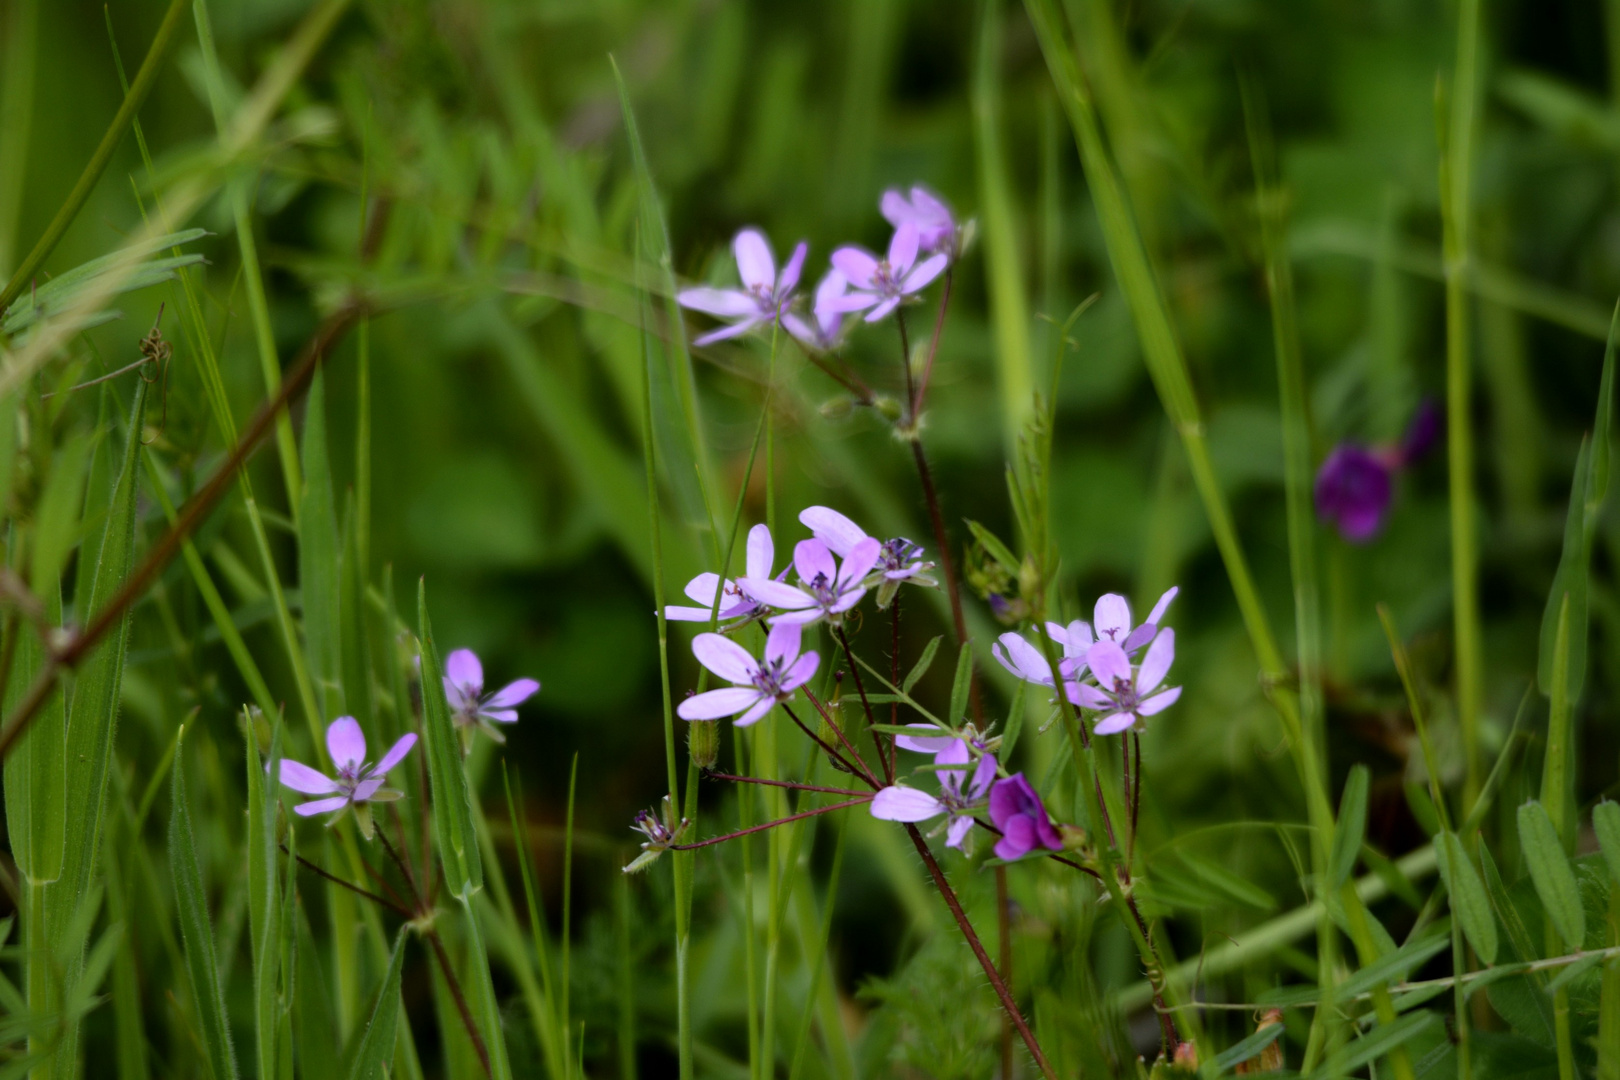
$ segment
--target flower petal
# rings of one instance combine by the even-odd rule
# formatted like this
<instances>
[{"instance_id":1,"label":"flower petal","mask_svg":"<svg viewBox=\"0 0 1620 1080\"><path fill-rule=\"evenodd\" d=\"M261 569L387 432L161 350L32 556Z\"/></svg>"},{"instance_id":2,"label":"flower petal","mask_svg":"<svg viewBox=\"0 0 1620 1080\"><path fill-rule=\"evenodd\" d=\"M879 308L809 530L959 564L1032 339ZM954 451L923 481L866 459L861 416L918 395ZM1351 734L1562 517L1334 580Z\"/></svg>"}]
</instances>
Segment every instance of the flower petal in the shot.
<instances>
[{"instance_id":1,"label":"flower petal","mask_svg":"<svg viewBox=\"0 0 1620 1080\"><path fill-rule=\"evenodd\" d=\"M677 605L666 605L664 612L666 620L671 621L707 622L711 619L712 609L706 607L702 608Z\"/></svg>"},{"instance_id":2,"label":"flower petal","mask_svg":"<svg viewBox=\"0 0 1620 1080\"><path fill-rule=\"evenodd\" d=\"M452 651L446 658L443 676L465 688L476 698L482 691L484 676L479 659L472 650L463 648Z\"/></svg>"},{"instance_id":3,"label":"flower petal","mask_svg":"<svg viewBox=\"0 0 1620 1080\"><path fill-rule=\"evenodd\" d=\"M784 297L796 287L800 279L808 248L807 242L801 241L794 249L776 282L776 292L778 299Z\"/></svg>"},{"instance_id":4,"label":"flower petal","mask_svg":"<svg viewBox=\"0 0 1620 1080\"><path fill-rule=\"evenodd\" d=\"M1176 702L1181 695L1182 687L1172 687L1164 690L1145 699L1138 704L1137 712L1143 716L1155 715Z\"/></svg>"},{"instance_id":5,"label":"flower petal","mask_svg":"<svg viewBox=\"0 0 1620 1080\"><path fill-rule=\"evenodd\" d=\"M303 803L294 807L294 812L303 817L307 817L331 811L342 810L350 801L348 795L341 795L326 799Z\"/></svg>"},{"instance_id":6,"label":"flower petal","mask_svg":"<svg viewBox=\"0 0 1620 1080\"><path fill-rule=\"evenodd\" d=\"M754 578L770 578L774 556L774 545L772 535L768 525L758 524L751 529L747 538L745 563L747 575Z\"/></svg>"},{"instance_id":7,"label":"flower petal","mask_svg":"<svg viewBox=\"0 0 1620 1080\"><path fill-rule=\"evenodd\" d=\"M809 349L818 350L822 348L823 343L817 331L796 314L790 312L782 314L781 323L788 333Z\"/></svg>"},{"instance_id":8,"label":"flower petal","mask_svg":"<svg viewBox=\"0 0 1620 1080\"><path fill-rule=\"evenodd\" d=\"M841 588L846 588L863 579L876 563L882 552L882 543L875 538L866 537L855 544L845 557L836 579Z\"/></svg>"},{"instance_id":9,"label":"flower petal","mask_svg":"<svg viewBox=\"0 0 1620 1080\"><path fill-rule=\"evenodd\" d=\"M829 270L818 284L815 294L815 308L818 314L826 302L845 294L848 287L848 280L839 270L835 268Z\"/></svg>"},{"instance_id":10,"label":"flower petal","mask_svg":"<svg viewBox=\"0 0 1620 1080\"><path fill-rule=\"evenodd\" d=\"M734 239L733 248L741 281L746 288L759 292L770 292L776 284L776 270L769 243L764 234L759 230L750 228L740 231Z\"/></svg>"},{"instance_id":11,"label":"flower petal","mask_svg":"<svg viewBox=\"0 0 1620 1080\"><path fill-rule=\"evenodd\" d=\"M707 720L733 715L744 711L762 699L760 691L752 687L726 687L695 695L680 702L676 712L683 720Z\"/></svg>"},{"instance_id":12,"label":"flower petal","mask_svg":"<svg viewBox=\"0 0 1620 1080\"><path fill-rule=\"evenodd\" d=\"M811 506L800 513L799 520L835 554L845 558L856 544L867 538L867 534L849 518L836 510L822 506Z\"/></svg>"},{"instance_id":13,"label":"flower petal","mask_svg":"<svg viewBox=\"0 0 1620 1080\"><path fill-rule=\"evenodd\" d=\"M697 575L688 582L683 591L686 595L698 605L712 608L717 591L721 585L721 580L718 574L711 572L704 572Z\"/></svg>"},{"instance_id":14,"label":"flower petal","mask_svg":"<svg viewBox=\"0 0 1620 1080\"><path fill-rule=\"evenodd\" d=\"M814 674L819 664L819 654L813 651L801 655L791 666L784 675L780 684L784 690L791 691L807 682ZM802 629L802 625L783 622L781 626L794 625L796 629Z\"/></svg>"},{"instance_id":15,"label":"flower petal","mask_svg":"<svg viewBox=\"0 0 1620 1080\"><path fill-rule=\"evenodd\" d=\"M883 820L906 822L917 822L927 820L945 811L946 807L941 801L925 792L916 789L900 786L888 786L877 792L869 806L873 817Z\"/></svg>"},{"instance_id":16,"label":"flower petal","mask_svg":"<svg viewBox=\"0 0 1620 1080\"><path fill-rule=\"evenodd\" d=\"M515 709L493 709L480 711L479 715L481 718L504 724L516 723L520 717Z\"/></svg>"},{"instance_id":17,"label":"flower petal","mask_svg":"<svg viewBox=\"0 0 1620 1080\"><path fill-rule=\"evenodd\" d=\"M1104 639L1122 643L1128 635L1131 628L1131 614L1128 602L1122 595L1110 593L1103 596L1096 602L1094 614L1094 629L1099 641Z\"/></svg>"},{"instance_id":18,"label":"flower petal","mask_svg":"<svg viewBox=\"0 0 1620 1080\"><path fill-rule=\"evenodd\" d=\"M765 320L763 315L756 314L732 325L721 328L694 339L692 343L695 347L703 347L714 343L743 335Z\"/></svg>"},{"instance_id":19,"label":"flower petal","mask_svg":"<svg viewBox=\"0 0 1620 1080\"><path fill-rule=\"evenodd\" d=\"M752 725L768 714L775 704L775 700L768 696L762 695L758 701L744 713L734 719L733 723L740 727Z\"/></svg>"},{"instance_id":20,"label":"flower petal","mask_svg":"<svg viewBox=\"0 0 1620 1080\"><path fill-rule=\"evenodd\" d=\"M915 210L904 194L899 189L891 188L883 193L880 200L880 210L885 219L896 228L905 221L914 220L916 215Z\"/></svg>"},{"instance_id":21,"label":"flower petal","mask_svg":"<svg viewBox=\"0 0 1620 1080\"><path fill-rule=\"evenodd\" d=\"M782 612L769 618L768 623L773 627L779 624L788 623L807 625L821 620L826 614L819 605L813 605L802 609Z\"/></svg>"},{"instance_id":22,"label":"flower petal","mask_svg":"<svg viewBox=\"0 0 1620 1080\"><path fill-rule=\"evenodd\" d=\"M951 818L947 830L946 847L960 850L963 842L975 822L971 816L965 815L956 815Z\"/></svg>"},{"instance_id":23,"label":"flower petal","mask_svg":"<svg viewBox=\"0 0 1620 1080\"><path fill-rule=\"evenodd\" d=\"M814 598L799 588L769 578L749 576L739 580L739 585L745 593L759 603L776 608L791 610L814 606Z\"/></svg>"},{"instance_id":24,"label":"flower petal","mask_svg":"<svg viewBox=\"0 0 1620 1080\"><path fill-rule=\"evenodd\" d=\"M1136 717L1134 713L1121 711L1109 714L1099 720L1094 729L1094 734L1098 736L1107 736L1125 731L1135 723Z\"/></svg>"},{"instance_id":25,"label":"flower petal","mask_svg":"<svg viewBox=\"0 0 1620 1080\"><path fill-rule=\"evenodd\" d=\"M1010 671L1026 681L1044 685L1052 685L1053 681L1051 670L1044 656L1019 634L1007 631L998 638L998 643L1005 651L1005 657L997 653L997 658Z\"/></svg>"},{"instance_id":26,"label":"flower petal","mask_svg":"<svg viewBox=\"0 0 1620 1080\"><path fill-rule=\"evenodd\" d=\"M857 246L846 246L834 250L830 257L831 265L853 286L872 286L878 269L878 260L869 252Z\"/></svg>"},{"instance_id":27,"label":"flower petal","mask_svg":"<svg viewBox=\"0 0 1620 1080\"><path fill-rule=\"evenodd\" d=\"M965 740L961 738L953 738L946 747L942 749L935 755L934 764L938 766L955 765L964 765L971 760L971 753Z\"/></svg>"},{"instance_id":28,"label":"flower petal","mask_svg":"<svg viewBox=\"0 0 1620 1080\"><path fill-rule=\"evenodd\" d=\"M1157 688L1165 677L1174 659L1175 647L1175 637L1173 628L1167 628L1160 632L1146 652L1138 673L1136 683L1138 694L1145 695Z\"/></svg>"},{"instance_id":29,"label":"flower petal","mask_svg":"<svg viewBox=\"0 0 1620 1080\"><path fill-rule=\"evenodd\" d=\"M882 298L878 293L867 291L854 291L817 301L817 312L818 318L825 314L846 314L864 310L878 303Z\"/></svg>"},{"instance_id":30,"label":"flower petal","mask_svg":"<svg viewBox=\"0 0 1620 1080\"><path fill-rule=\"evenodd\" d=\"M864 320L868 323L874 323L880 320L893 311L900 304L900 297L894 296L883 300L864 316Z\"/></svg>"},{"instance_id":31,"label":"flower petal","mask_svg":"<svg viewBox=\"0 0 1620 1080\"><path fill-rule=\"evenodd\" d=\"M906 275L901 284L901 291L906 294L918 292L929 284L943 272L950 260L945 253L936 254L925 260Z\"/></svg>"},{"instance_id":32,"label":"flower petal","mask_svg":"<svg viewBox=\"0 0 1620 1080\"><path fill-rule=\"evenodd\" d=\"M1156 625L1161 622L1168 607L1180 592L1178 586L1172 586L1158 600L1145 621Z\"/></svg>"},{"instance_id":33,"label":"flower petal","mask_svg":"<svg viewBox=\"0 0 1620 1080\"><path fill-rule=\"evenodd\" d=\"M491 709L503 709L512 707L522 703L541 689L540 681L530 678L523 678L514 681L494 694L484 705Z\"/></svg>"},{"instance_id":34,"label":"flower petal","mask_svg":"<svg viewBox=\"0 0 1620 1080\"><path fill-rule=\"evenodd\" d=\"M379 775L362 781L357 785L352 798L354 802L366 802L382 787L385 778Z\"/></svg>"},{"instance_id":35,"label":"flower petal","mask_svg":"<svg viewBox=\"0 0 1620 1080\"><path fill-rule=\"evenodd\" d=\"M335 767L340 769L347 764L359 765L364 762L366 753L366 740L359 723L351 716L343 716L334 720L327 728L326 737L329 754Z\"/></svg>"},{"instance_id":36,"label":"flower petal","mask_svg":"<svg viewBox=\"0 0 1620 1080\"><path fill-rule=\"evenodd\" d=\"M1034 848L1036 839L1034 822L1030 818L1020 815L1010 820L1003 828L1003 836L994 847L994 853L999 858L1009 861L1021 858Z\"/></svg>"},{"instance_id":37,"label":"flower petal","mask_svg":"<svg viewBox=\"0 0 1620 1080\"><path fill-rule=\"evenodd\" d=\"M1114 700L1098 688L1086 683L1065 683L1066 689L1070 700L1094 711L1103 711L1113 708Z\"/></svg>"},{"instance_id":38,"label":"flower petal","mask_svg":"<svg viewBox=\"0 0 1620 1080\"><path fill-rule=\"evenodd\" d=\"M1111 690L1120 683L1132 686L1132 672L1129 660L1122 647L1111 640L1101 639L1088 650L1086 660L1100 687L1105 690Z\"/></svg>"},{"instance_id":39,"label":"flower petal","mask_svg":"<svg viewBox=\"0 0 1620 1080\"><path fill-rule=\"evenodd\" d=\"M677 301L682 307L720 318L737 318L758 313L759 305L755 297L741 290L700 287L680 291L677 295Z\"/></svg>"},{"instance_id":40,"label":"flower petal","mask_svg":"<svg viewBox=\"0 0 1620 1080\"><path fill-rule=\"evenodd\" d=\"M906 727L937 734L916 736L908 735L895 735L895 744L903 749L918 752L936 754L944 750L953 743L959 741L955 735L939 734L940 729L931 724L921 723L907 723Z\"/></svg>"},{"instance_id":41,"label":"flower petal","mask_svg":"<svg viewBox=\"0 0 1620 1080\"><path fill-rule=\"evenodd\" d=\"M377 764L368 772L368 776L381 777L401 762L417 742L417 735L413 733L407 733L399 738Z\"/></svg>"},{"instance_id":42,"label":"flower petal","mask_svg":"<svg viewBox=\"0 0 1620 1080\"><path fill-rule=\"evenodd\" d=\"M829 586L838 579L838 568L830 551L825 543L818 539L801 540L795 547L794 562L795 570L800 580L808 585L819 577Z\"/></svg>"},{"instance_id":43,"label":"flower petal","mask_svg":"<svg viewBox=\"0 0 1620 1080\"><path fill-rule=\"evenodd\" d=\"M835 614L844 612L855 606L864 596L867 590L863 587L844 590L840 595L840 599L829 608L830 612Z\"/></svg>"},{"instance_id":44,"label":"flower petal","mask_svg":"<svg viewBox=\"0 0 1620 1080\"><path fill-rule=\"evenodd\" d=\"M337 785L335 781L316 770L299 762L288 759L280 759L279 780L285 786L304 794L326 794L337 790Z\"/></svg>"},{"instance_id":45,"label":"flower petal","mask_svg":"<svg viewBox=\"0 0 1620 1080\"><path fill-rule=\"evenodd\" d=\"M997 761L993 755L987 753L981 756L978 767L975 771L967 793L970 800L975 801L984 798L997 777Z\"/></svg>"},{"instance_id":46,"label":"flower petal","mask_svg":"<svg viewBox=\"0 0 1620 1080\"><path fill-rule=\"evenodd\" d=\"M705 633L695 636L692 645L692 653L709 670L730 682L737 684L750 684L759 666L751 654L735 641L719 633Z\"/></svg>"},{"instance_id":47,"label":"flower petal","mask_svg":"<svg viewBox=\"0 0 1620 1080\"><path fill-rule=\"evenodd\" d=\"M892 275L897 278L904 277L916 261L920 241L916 224L911 220L906 220L898 225L892 237L888 252L888 260Z\"/></svg>"},{"instance_id":48,"label":"flower petal","mask_svg":"<svg viewBox=\"0 0 1620 1080\"><path fill-rule=\"evenodd\" d=\"M765 660L769 663L790 661L799 654L802 634L802 628L796 625L773 626L768 634L765 649Z\"/></svg>"}]
</instances>

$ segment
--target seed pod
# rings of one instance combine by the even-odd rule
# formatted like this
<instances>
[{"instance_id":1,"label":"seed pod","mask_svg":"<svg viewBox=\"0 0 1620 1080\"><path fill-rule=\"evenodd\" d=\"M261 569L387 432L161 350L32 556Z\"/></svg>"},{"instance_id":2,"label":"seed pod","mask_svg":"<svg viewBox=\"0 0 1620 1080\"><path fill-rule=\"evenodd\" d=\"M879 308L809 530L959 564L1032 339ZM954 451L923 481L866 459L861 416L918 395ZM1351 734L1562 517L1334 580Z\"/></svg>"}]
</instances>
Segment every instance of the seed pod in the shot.
<instances>
[{"instance_id":1,"label":"seed pod","mask_svg":"<svg viewBox=\"0 0 1620 1080\"><path fill-rule=\"evenodd\" d=\"M719 745L718 734L718 722L713 720L698 720L689 722L688 741L689 752L693 762L698 768L706 770L712 768L717 761Z\"/></svg>"}]
</instances>

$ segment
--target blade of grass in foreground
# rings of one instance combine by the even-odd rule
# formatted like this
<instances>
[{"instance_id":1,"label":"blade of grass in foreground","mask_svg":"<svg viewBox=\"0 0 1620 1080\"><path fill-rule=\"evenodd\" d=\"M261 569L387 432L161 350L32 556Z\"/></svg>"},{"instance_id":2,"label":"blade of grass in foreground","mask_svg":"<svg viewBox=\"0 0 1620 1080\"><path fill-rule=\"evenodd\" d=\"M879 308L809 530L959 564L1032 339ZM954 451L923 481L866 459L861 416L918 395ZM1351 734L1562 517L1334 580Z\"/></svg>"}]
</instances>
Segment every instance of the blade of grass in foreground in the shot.
<instances>
[{"instance_id":1,"label":"blade of grass in foreground","mask_svg":"<svg viewBox=\"0 0 1620 1080\"><path fill-rule=\"evenodd\" d=\"M400 988L406 940L409 930L402 926L396 936L388 967L374 1007L360 1040L350 1073L351 1080L387 1080L387 1072L395 1046L395 1032L401 1007Z\"/></svg>"}]
</instances>

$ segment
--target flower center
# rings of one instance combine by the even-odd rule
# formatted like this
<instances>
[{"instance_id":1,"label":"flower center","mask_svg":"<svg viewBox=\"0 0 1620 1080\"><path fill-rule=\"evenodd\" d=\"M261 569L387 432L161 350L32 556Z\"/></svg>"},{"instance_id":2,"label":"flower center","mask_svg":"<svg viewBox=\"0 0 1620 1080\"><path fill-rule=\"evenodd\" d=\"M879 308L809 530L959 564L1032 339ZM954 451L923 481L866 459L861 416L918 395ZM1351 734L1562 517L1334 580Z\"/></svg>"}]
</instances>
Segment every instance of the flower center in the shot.
<instances>
[{"instance_id":1,"label":"flower center","mask_svg":"<svg viewBox=\"0 0 1620 1080\"><path fill-rule=\"evenodd\" d=\"M889 262L884 259L878 261L873 277L873 287L875 291L885 294L893 295L898 293L900 284Z\"/></svg>"},{"instance_id":2,"label":"flower center","mask_svg":"<svg viewBox=\"0 0 1620 1080\"><path fill-rule=\"evenodd\" d=\"M764 661L754 672L752 678L753 683L762 693L778 698L786 696L781 684L786 677L787 663L785 659Z\"/></svg>"},{"instance_id":3,"label":"flower center","mask_svg":"<svg viewBox=\"0 0 1620 1080\"><path fill-rule=\"evenodd\" d=\"M825 573L817 573L815 577L804 586L814 596L820 605L824 607L831 606L837 599L837 591L834 583L828 580Z\"/></svg>"},{"instance_id":4,"label":"flower center","mask_svg":"<svg viewBox=\"0 0 1620 1080\"><path fill-rule=\"evenodd\" d=\"M1137 692L1133 680L1115 677L1112 694L1121 711L1134 711L1138 702Z\"/></svg>"},{"instance_id":5,"label":"flower center","mask_svg":"<svg viewBox=\"0 0 1620 1080\"><path fill-rule=\"evenodd\" d=\"M891 539L885 542L880 553L880 559L883 569L887 571L894 571L905 569L918 559L922 551L922 547L902 537Z\"/></svg>"}]
</instances>

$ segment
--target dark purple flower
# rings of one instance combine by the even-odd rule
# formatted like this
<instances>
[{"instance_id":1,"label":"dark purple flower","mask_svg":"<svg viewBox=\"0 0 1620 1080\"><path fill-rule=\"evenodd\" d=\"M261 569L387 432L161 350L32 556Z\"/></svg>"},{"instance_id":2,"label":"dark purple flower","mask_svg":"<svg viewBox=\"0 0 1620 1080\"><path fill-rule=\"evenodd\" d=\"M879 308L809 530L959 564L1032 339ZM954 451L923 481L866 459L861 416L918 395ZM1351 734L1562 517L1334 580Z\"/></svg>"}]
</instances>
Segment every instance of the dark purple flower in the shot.
<instances>
[{"instance_id":1,"label":"dark purple flower","mask_svg":"<svg viewBox=\"0 0 1620 1080\"><path fill-rule=\"evenodd\" d=\"M743 289L700 287L683 290L676 297L681 306L720 318L734 320L731 324L697 338L692 344L701 346L743 334L761 323L768 324L780 319L792 301L807 251L807 245L801 241L778 276L769 241L758 229L744 229L734 238L733 249Z\"/></svg>"},{"instance_id":2,"label":"dark purple flower","mask_svg":"<svg viewBox=\"0 0 1620 1080\"><path fill-rule=\"evenodd\" d=\"M1318 472L1315 485L1315 498L1318 515L1322 520L1334 523L1345 540L1358 543L1367 542L1380 531L1391 503L1393 466L1387 457L1347 442L1338 446L1326 459Z\"/></svg>"},{"instance_id":3,"label":"dark purple flower","mask_svg":"<svg viewBox=\"0 0 1620 1080\"><path fill-rule=\"evenodd\" d=\"M1400 459L1402 467L1409 467L1428 452L1437 441L1444 428L1444 414L1433 398L1425 398L1419 405L1403 437L1400 448Z\"/></svg>"},{"instance_id":4,"label":"dark purple flower","mask_svg":"<svg viewBox=\"0 0 1620 1080\"><path fill-rule=\"evenodd\" d=\"M1003 834L994 849L996 857L1009 861L1018 859L1039 847L1055 851L1063 849L1058 832L1051 823L1041 800L1020 772L995 783L989 793L989 811L992 822Z\"/></svg>"}]
</instances>

